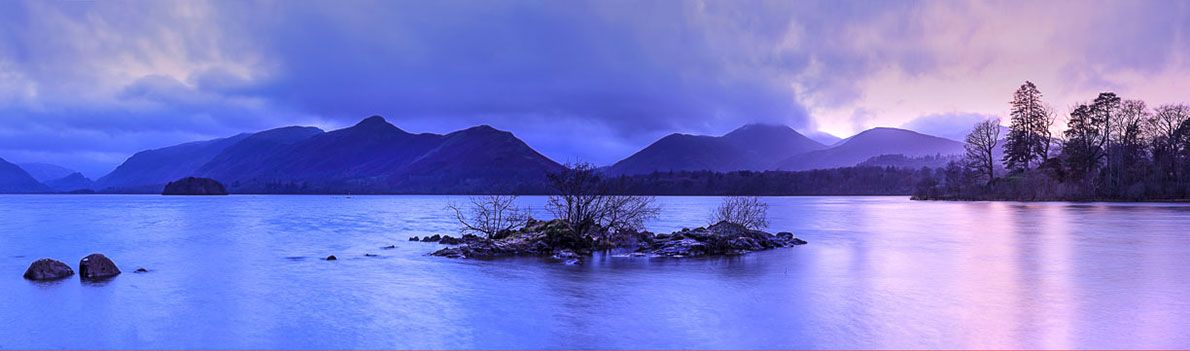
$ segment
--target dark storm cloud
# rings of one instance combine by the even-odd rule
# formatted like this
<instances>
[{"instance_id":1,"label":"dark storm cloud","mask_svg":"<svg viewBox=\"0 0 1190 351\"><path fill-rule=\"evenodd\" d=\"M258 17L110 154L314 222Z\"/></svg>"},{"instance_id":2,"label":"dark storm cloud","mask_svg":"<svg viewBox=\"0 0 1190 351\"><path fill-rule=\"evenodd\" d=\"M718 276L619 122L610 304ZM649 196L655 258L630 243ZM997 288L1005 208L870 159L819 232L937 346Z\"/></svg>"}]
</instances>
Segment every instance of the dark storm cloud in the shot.
<instances>
[{"instance_id":1,"label":"dark storm cloud","mask_svg":"<svg viewBox=\"0 0 1190 351\"><path fill-rule=\"evenodd\" d=\"M253 31L268 58L279 58L280 74L243 92L271 97L309 113L351 119L373 113L388 113L399 119L456 118L480 122L491 116L547 116L554 119L595 119L622 133L632 134L640 130L700 128L709 124L717 127L752 119L804 124L805 115L780 71L797 59L781 55L770 40L737 40L714 37L742 30L732 17L724 23L711 23L705 9L695 9L691 2L441 2L404 3L376 2L346 10L331 2L279 8L274 20L265 20ZM782 33L786 29L778 25L770 30Z\"/></svg>"}]
</instances>

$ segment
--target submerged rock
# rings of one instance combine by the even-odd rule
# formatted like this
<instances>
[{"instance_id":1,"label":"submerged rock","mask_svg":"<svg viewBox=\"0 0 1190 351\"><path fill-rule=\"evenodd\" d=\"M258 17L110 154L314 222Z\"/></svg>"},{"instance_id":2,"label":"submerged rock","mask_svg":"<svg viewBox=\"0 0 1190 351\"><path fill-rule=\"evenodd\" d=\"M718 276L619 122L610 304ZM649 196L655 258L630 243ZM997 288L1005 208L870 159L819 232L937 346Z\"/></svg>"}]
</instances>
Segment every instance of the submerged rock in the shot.
<instances>
[{"instance_id":1,"label":"submerged rock","mask_svg":"<svg viewBox=\"0 0 1190 351\"><path fill-rule=\"evenodd\" d=\"M43 281L56 280L68 277L75 273L66 263L52 259L44 258L31 263L23 276L26 280Z\"/></svg>"},{"instance_id":2,"label":"submerged rock","mask_svg":"<svg viewBox=\"0 0 1190 351\"><path fill-rule=\"evenodd\" d=\"M395 249L396 247L396 245L390 245L388 246L382 247L382 249L387 249L385 250L391 249Z\"/></svg>"},{"instance_id":3,"label":"submerged rock","mask_svg":"<svg viewBox=\"0 0 1190 351\"><path fill-rule=\"evenodd\" d=\"M568 249L562 249L554 252L554 254L550 257L561 262L567 265L577 265L582 264L582 260L580 256L574 252Z\"/></svg>"},{"instance_id":4,"label":"submerged rock","mask_svg":"<svg viewBox=\"0 0 1190 351\"><path fill-rule=\"evenodd\" d=\"M136 273L145 273L149 272L149 270L143 267L139 267L133 272Z\"/></svg>"},{"instance_id":5,"label":"submerged rock","mask_svg":"<svg viewBox=\"0 0 1190 351\"><path fill-rule=\"evenodd\" d=\"M433 252L432 255L437 256L449 258L456 258L460 259L463 258L467 258L466 254L463 249L456 247L452 247L450 248L446 248Z\"/></svg>"},{"instance_id":6,"label":"submerged rock","mask_svg":"<svg viewBox=\"0 0 1190 351\"><path fill-rule=\"evenodd\" d=\"M187 177L168 183L161 194L165 195L229 195L224 185L212 179L207 178Z\"/></svg>"},{"instance_id":7,"label":"submerged rock","mask_svg":"<svg viewBox=\"0 0 1190 351\"><path fill-rule=\"evenodd\" d=\"M437 242L441 240L441 235L435 234L436 235L426 237L421 239L422 242Z\"/></svg>"},{"instance_id":8,"label":"submerged rock","mask_svg":"<svg viewBox=\"0 0 1190 351\"><path fill-rule=\"evenodd\" d=\"M334 255L330 255L326 257L325 260L329 261L333 261L337 260L337 257Z\"/></svg>"},{"instance_id":9,"label":"submerged rock","mask_svg":"<svg viewBox=\"0 0 1190 351\"><path fill-rule=\"evenodd\" d=\"M87 256L82 259L79 264L79 273L81 278L86 279L99 279L111 277L121 274L119 268L115 265L113 261L102 254L96 253Z\"/></svg>"},{"instance_id":10,"label":"submerged rock","mask_svg":"<svg viewBox=\"0 0 1190 351\"><path fill-rule=\"evenodd\" d=\"M417 236L413 236L409 238L408 241L420 241L420 238Z\"/></svg>"}]
</instances>

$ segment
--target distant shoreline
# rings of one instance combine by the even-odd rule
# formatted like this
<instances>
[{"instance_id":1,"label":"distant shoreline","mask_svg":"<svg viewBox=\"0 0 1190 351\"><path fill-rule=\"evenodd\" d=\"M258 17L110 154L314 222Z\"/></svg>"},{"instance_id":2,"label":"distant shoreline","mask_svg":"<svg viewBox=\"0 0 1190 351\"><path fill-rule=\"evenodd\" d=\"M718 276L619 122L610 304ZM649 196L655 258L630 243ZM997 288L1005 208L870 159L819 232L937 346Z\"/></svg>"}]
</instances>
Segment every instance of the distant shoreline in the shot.
<instances>
[{"instance_id":1,"label":"distant shoreline","mask_svg":"<svg viewBox=\"0 0 1190 351\"><path fill-rule=\"evenodd\" d=\"M1013 202L1030 203L1053 202L1082 203L1190 203L1190 199L1117 199L1103 198L1081 199L1039 199L1035 200L1017 199L988 199L966 198L940 198L911 196L910 200L917 201L958 202Z\"/></svg>"},{"instance_id":2,"label":"distant shoreline","mask_svg":"<svg viewBox=\"0 0 1190 351\"><path fill-rule=\"evenodd\" d=\"M756 195L764 197L894 197L898 198L903 197L911 201L924 202L989 202L1012 203L1143 203L1166 204L1190 204L1190 199L1155 199L1133 200L1111 199L1071 199L1067 200L1057 199L1033 200L1011 199L972 199L968 198L960 199L919 198L906 194L847 194L843 195L819 194L787 194L783 195ZM363 196L468 196L489 195L491 194L478 194L420 193L379 193L357 194L315 193L233 193L229 196L344 196L348 197ZM62 196L124 195L165 196L160 194L148 193L93 193L83 194L61 193L0 193L0 196L7 195ZM633 194L637 195L667 197L709 197L740 196L740 194ZM549 196L553 194L514 194L518 196ZM512 194L499 194L503 195L514 195Z\"/></svg>"},{"instance_id":3,"label":"distant shoreline","mask_svg":"<svg viewBox=\"0 0 1190 351\"><path fill-rule=\"evenodd\" d=\"M521 196L549 196L557 194L543 193L421 193L365 193L361 194L331 193L232 193L228 196L247 195L267 195L288 196L307 195L330 196L452 196L510 195ZM910 198L911 194L782 194L772 195L766 194L762 195L741 193L737 194L641 194L634 193L625 195L655 196L674 197L708 197L741 196L782 197L901 197ZM94 193L0 193L0 195L19 195L82 196L105 195L129 195L168 196L156 193L133 192L98 192Z\"/></svg>"}]
</instances>

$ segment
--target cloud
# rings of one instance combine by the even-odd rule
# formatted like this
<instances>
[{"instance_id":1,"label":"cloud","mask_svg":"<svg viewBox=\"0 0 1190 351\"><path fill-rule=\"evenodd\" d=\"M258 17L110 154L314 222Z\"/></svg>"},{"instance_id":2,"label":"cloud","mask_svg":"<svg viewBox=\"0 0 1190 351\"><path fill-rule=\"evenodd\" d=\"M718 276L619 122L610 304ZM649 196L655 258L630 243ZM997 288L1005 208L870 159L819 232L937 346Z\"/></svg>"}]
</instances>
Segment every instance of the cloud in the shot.
<instances>
[{"instance_id":1,"label":"cloud","mask_svg":"<svg viewBox=\"0 0 1190 351\"><path fill-rule=\"evenodd\" d=\"M976 123L987 120L998 118L997 116L984 114L972 113L959 113L955 114L935 114L922 116L902 125L901 128L907 129L930 135L946 138L958 141L963 141ZM1007 121L1001 121L1002 125Z\"/></svg>"},{"instance_id":2,"label":"cloud","mask_svg":"<svg viewBox=\"0 0 1190 351\"><path fill-rule=\"evenodd\" d=\"M1004 115L1011 92L1026 78L1038 83L1053 106L1062 107L1110 88L1126 96L1169 102L1188 89L1188 5L1182 2L1044 2L638 1L371 1L341 2L263 0L250 2L3 2L0 12L0 133L11 139L0 143L0 157L13 158L53 157L58 162L85 164L90 174L101 174L119 162L110 155L286 125L347 126L367 115L381 114L410 131L445 132L480 123L510 130L553 159L612 163L670 132L720 134L748 122L784 123L801 130L821 129L845 137L868 127L905 125L945 135L972 116Z\"/></svg>"}]
</instances>

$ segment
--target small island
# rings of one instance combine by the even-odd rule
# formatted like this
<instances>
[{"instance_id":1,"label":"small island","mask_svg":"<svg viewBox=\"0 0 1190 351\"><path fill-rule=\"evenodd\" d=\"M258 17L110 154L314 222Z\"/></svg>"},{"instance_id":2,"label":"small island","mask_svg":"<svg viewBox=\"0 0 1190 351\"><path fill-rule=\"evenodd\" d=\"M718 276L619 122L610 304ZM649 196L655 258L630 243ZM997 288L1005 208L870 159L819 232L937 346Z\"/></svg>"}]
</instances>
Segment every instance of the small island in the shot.
<instances>
[{"instance_id":1,"label":"small island","mask_svg":"<svg viewBox=\"0 0 1190 351\"><path fill-rule=\"evenodd\" d=\"M224 185L215 180L207 178L190 177L186 177L173 182L168 183L163 190L162 195L229 195Z\"/></svg>"},{"instance_id":2,"label":"small island","mask_svg":"<svg viewBox=\"0 0 1190 351\"><path fill-rule=\"evenodd\" d=\"M435 242L452 246L435 251L430 255L453 258L487 258L521 256L549 257L567 264L581 264L584 257L600 252L630 256L659 257L692 257L737 255L751 252L807 244L787 231L773 234L761 230L768 226L767 203L755 196L729 196L710 213L708 226L662 234L657 234L644 230L643 223L658 216L661 210L652 196L622 195L589 164L579 164L548 176L556 193L548 198L546 208L557 218L546 222L527 217L528 210L515 207L516 195L471 196L467 205L449 205L464 233L461 238L438 235L422 238L412 237L411 241Z\"/></svg>"},{"instance_id":3,"label":"small island","mask_svg":"<svg viewBox=\"0 0 1190 351\"><path fill-rule=\"evenodd\" d=\"M438 242L457 246L440 249L430 255L454 258L489 258L519 256L536 256L549 257L570 264L581 263L581 258L600 251L631 256L658 257L692 257L737 255L751 252L802 245L808 243L787 232L773 234L748 228L739 224L723 221L704 228L686 229L668 234L655 234L647 231L635 232L610 232L602 228L586 235L576 235L562 220L540 221L530 219L525 226L516 230L504 232L500 236L491 238L474 235L464 235L462 239Z\"/></svg>"}]
</instances>

